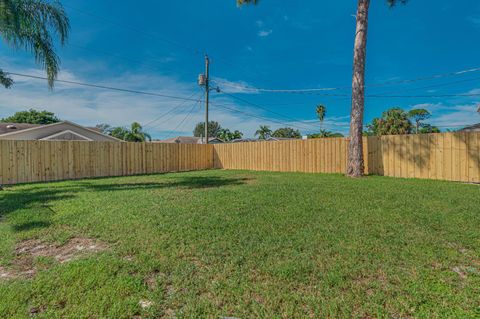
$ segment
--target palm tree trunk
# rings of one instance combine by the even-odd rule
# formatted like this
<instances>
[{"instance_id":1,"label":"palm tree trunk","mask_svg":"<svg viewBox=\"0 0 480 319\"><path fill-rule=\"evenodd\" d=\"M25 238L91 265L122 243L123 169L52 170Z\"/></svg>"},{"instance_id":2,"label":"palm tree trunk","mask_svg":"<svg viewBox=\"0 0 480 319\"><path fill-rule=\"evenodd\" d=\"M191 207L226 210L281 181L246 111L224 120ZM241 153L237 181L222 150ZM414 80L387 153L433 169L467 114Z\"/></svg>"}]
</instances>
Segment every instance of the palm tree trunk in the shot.
<instances>
[{"instance_id":1,"label":"palm tree trunk","mask_svg":"<svg viewBox=\"0 0 480 319\"><path fill-rule=\"evenodd\" d=\"M364 175L363 142L363 123L365 96L365 75L366 53L368 22L368 15L370 0L358 0L358 5L356 18L357 22L356 27L356 35L354 49L353 79L352 84L352 102L350 132L350 139L347 170L347 175L351 177L360 177Z\"/></svg>"}]
</instances>

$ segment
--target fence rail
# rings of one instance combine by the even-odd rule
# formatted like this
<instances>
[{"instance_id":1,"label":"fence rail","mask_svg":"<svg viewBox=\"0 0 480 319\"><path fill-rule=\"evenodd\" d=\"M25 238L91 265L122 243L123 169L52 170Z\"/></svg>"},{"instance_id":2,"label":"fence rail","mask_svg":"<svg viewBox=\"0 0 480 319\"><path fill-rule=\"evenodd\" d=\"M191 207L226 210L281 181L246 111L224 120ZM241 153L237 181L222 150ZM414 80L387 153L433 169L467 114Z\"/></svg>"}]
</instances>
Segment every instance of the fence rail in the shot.
<instances>
[{"instance_id":1,"label":"fence rail","mask_svg":"<svg viewBox=\"0 0 480 319\"><path fill-rule=\"evenodd\" d=\"M196 170L211 168L213 164L212 153L214 148L210 145L191 145L144 143L85 142L75 141L18 141L0 140L0 184L11 184L33 182L75 179L97 177L118 176Z\"/></svg>"},{"instance_id":2,"label":"fence rail","mask_svg":"<svg viewBox=\"0 0 480 319\"><path fill-rule=\"evenodd\" d=\"M201 145L143 143L86 142L72 141L16 141L0 140L0 184L9 184L113 176L118 176L208 169L212 168L291 172L328 173L345 173L349 140L344 138L328 138L302 141L293 140L289 141ZM365 167L368 174L410 178L420 178L470 182L480 182L480 133L469 132L467 133L453 133L372 137L364 138Z\"/></svg>"}]
</instances>

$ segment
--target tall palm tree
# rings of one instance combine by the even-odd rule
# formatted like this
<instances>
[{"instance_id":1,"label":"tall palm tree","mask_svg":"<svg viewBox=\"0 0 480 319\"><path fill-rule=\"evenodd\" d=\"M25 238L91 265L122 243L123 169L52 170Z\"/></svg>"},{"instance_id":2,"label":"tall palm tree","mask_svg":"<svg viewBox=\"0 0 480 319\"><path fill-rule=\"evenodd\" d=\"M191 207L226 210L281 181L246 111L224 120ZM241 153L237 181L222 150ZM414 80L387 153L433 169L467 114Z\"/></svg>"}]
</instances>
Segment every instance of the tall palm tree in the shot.
<instances>
[{"instance_id":1,"label":"tall palm tree","mask_svg":"<svg viewBox=\"0 0 480 319\"><path fill-rule=\"evenodd\" d=\"M58 1L34 0L0 0L0 35L7 45L15 49L22 49L30 52L35 56L35 61L39 64L46 70L49 88L53 88L54 81L57 77L59 70L59 59L55 51L54 42L54 36L57 37L62 46L66 43L68 36L70 27L69 20L65 13L63 6ZM13 83L13 81L6 72L0 69L0 84L8 89Z\"/></svg>"},{"instance_id":2,"label":"tall palm tree","mask_svg":"<svg viewBox=\"0 0 480 319\"><path fill-rule=\"evenodd\" d=\"M259 136L259 139L264 140L265 140L271 137L272 135L272 131L269 126L263 125L262 124L256 132L255 131L255 136Z\"/></svg>"},{"instance_id":3,"label":"tall palm tree","mask_svg":"<svg viewBox=\"0 0 480 319\"><path fill-rule=\"evenodd\" d=\"M350 140L347 170L347 175L353 177L360 177L364 175L363 142L362 136L363 132L364 103L365 97L365 79L366 52L368 23L368 16L370 4L370 0L358 0L356 19L356 34L354 48L354 67L352 85L352 104L351 113L350 136ZM399 3L404 4L409 0L386 0L387 4L392 7ZM237 4L256 4L259 0L237 0Z\"/></svg>"},{"instance_id":4,"label":"tall palm tree","mask_svg":"<svg viewBox=\"0 0 480 319\"><path fill-rule=\"evenodd\" d=\"M352 99L349 149L347 169L347 175L353 177L360 177L364 175L363 140L363 126L365 95L365 76L366 54L368 23L368 16L370 5L370 0L358 0L356 20L356 35L354 47L354 66L352 85ZM391 7L399 3L405 4L408 0L387 0L387 4Z\"/></svg>"},{"instance_id":5,"label":"tall palm tree","mask_svg":"<svg viewBox=\"0 0 480 319\"><path fill-rule=\"evenodd\" d=\"M326 107L323 105L318 105L316 108L316 113L319 120L321 124L321 130L323 127L323 123L325 119L326 115Z\"/></svg>"}]
</instances>

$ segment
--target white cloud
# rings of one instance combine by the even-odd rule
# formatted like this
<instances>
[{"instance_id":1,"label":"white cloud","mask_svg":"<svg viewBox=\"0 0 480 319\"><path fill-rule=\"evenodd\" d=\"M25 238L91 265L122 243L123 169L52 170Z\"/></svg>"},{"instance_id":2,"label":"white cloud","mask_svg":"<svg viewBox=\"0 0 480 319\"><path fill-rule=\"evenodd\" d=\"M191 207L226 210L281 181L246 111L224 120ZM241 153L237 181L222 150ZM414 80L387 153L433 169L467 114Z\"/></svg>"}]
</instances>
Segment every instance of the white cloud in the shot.
<instances>
[{"instance_id":1,"label":"white cloud","mask_svg":"<svg viewBox=\"0 0 480 319\"><path fill-rule=\"evenodd\" d=\"M258 32L258 36L261 37L267 37L273 33L273 30L269 29L270 30L261 30Z\"/></svg>"},{"instance_id":2,"label":"white cloud","mask_svg":"<svg viewBox=\"0 0 480 319\"><path fill-rule=\"evenodd\" d=\"M468 17L468 21L472 23L474 25L478 27L480 27L480 15L476 15Z\"/></svg>"},{"instance_id":3,"label":"white cloud","mask_svg":"<svg viewBox=\"0 0 480 319\"><path fill-rule=\"evenodd\" d=\"M466 126L478 123L480 122L480 115L477 111L479 102L471 102L473 103L459 104L449 104L443 103L427 104L420 104L412 106L412 108L424 108L428 110L432 113L432 117L428 121L430 124L441 127L443 129L451 128L452 129L457 129Z\"/></svg>"},{"instance_id":4,"label":"white cloud","mask_svg":"<svg viewBox=\"0 0 480 319\"><path fill-rule=\"evenodd\" d=\"M244 93L255 94L259 93L258 91L245 81L230 81L226 79L220 78L214 78L213 81L216 87L218 85L220 89L226 93Z\"/></svg>"},{"instance_id":5,"label":"white cloud","mask_svg":"<svg viewBox=\"0 0 480 319\"><path fill-rule=\"evenodd\" d=\"M46 81L15 77L16 82L11 90L3 90L0 96L0 117L6 117L16 112L31 108L44 109L53 112L63 119L72 121L82 125L93 126L100 123L106 123L116 126L126 126L135 121L145 124L168 112L172 111L147 127L146 130L151 133L154 138L164 138L168 135L174 136L183 135L191 135L195 124L204 120L204 103L186 102L159 97L112 91L108 90L84 87L57 82L54 91L48 91ZM174 96L188 97L197 92L192 98L200 98L202 93L195 83L182 82L173 77L147 74L126 73L100 81L94 80L81 76L70 70L63 70L59 79L80 82L91 82L100 85L159 93ZM284 119L274 120L251 117L252 114L259 117L271 118L276 117L260 109L239 104L229 97L213 94L210 116L211 120L219 121L223 127L244 132L246 136L252 136L259 125L264 124L270 125L273 129L288 125L306 127L301 133L306 133L308 127L313 129L314 120L310 125L303 122L290 122ZM15 69L9 66L8 71L43 76L45 72L35 69ZM227 109L224 107L248 113L248 115ZM234 83L249 86L245 82L230 82ZM229 91L238 94L240 89ZM287 122L284 124L276 123L276 121ZM329 128L325 122L325 128Z\"/></svg>"}]
</instances>

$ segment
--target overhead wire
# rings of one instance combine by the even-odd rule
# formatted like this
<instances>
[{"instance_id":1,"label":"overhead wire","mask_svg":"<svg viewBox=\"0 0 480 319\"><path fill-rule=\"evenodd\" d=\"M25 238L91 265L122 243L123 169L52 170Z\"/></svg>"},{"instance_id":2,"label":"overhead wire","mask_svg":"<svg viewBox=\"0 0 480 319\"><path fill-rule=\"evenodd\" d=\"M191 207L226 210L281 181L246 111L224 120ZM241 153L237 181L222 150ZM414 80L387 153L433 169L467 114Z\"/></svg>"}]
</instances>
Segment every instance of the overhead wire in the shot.
<instances>
[{"instance_id":1,"label":"overhead wire","mask_svg":"<svg viewBox=\"0 0 480 319\"><path fill-rule=\"evenodd\" d=\"M301 120L290 117L277 112L271 110L256 103L251 102L245 99L238 97L234 95L220 90L220 94L221 93L237 100L247 104L266 111L268 112L292 121L297 122L302 122ZM314 125L312 124L310 124L306 123L306 124L310 125Z\"/></svg>"},{"instance_id":2,"label":"overhead wire","mask_svg":"<svg viewBox=\"0 0 480 319\"><path fill-rule=\"evenodd\" d=\"M254 92L277 93L306 93L310 92L333 91L351 89L351 86L337 87L312 88L292 89L271 89L248 86L243 85L226 81L219 79L214 78L214 82L227 86L248 91ZM365 85L366 88L411 83L448 77L467 74L480 71L480 67L475 67L477 68L472 68L458 71L427 76L410 79L399 80L368 84Z\"/></svg>"},{"instance_id":3,"label":"overhead wire","mask_svg":"<svg viewBox=\"0 0 480 319\"><path fill-rule=\"evenodd\" d=\"M167 139L171 137L173 133L175 133L180 126L190 117L193 112L195 108L199 103L198 101L197 103L195 103L187 114L179 124L169 133L165 139Z\"/></svg>"},{"instance_id":4,"label":"overhead wire","mask_svg":"<svg viewBox=\"0 0 480 319\"><path fill-rule=\"evenodd\" d=\"M176 105L166 112L162 114L145 124L145 127L147 127L161 119L170 114L175 110L177 110L183 106L188 102L190 101L186 100L184 101L183 101L177 105ZM189 98L189 99L198 94L195 92L187 98ZM200 95L199 93L198 95Z\"/></svg>"},{"instance_id":5,"label":"overhead wire","mask_svg":"<svg viewBox=\"0 0 480 319\"><path fill-rule=\"evenodd\" d=\"M57 79L55 82L75 85L94 88L109 90L128 93L138 94L152 96L162 97L171 99L189 101L193 101L195 102L199 100L186 97L177 96L165 94L144 91L129 89L115 87L90 83L74 81ZM48 80L48 78L46 77L39 76L20 73L14 72L9 72L5 71L6 74L22 77L43 80Z\"/></svg>"}]
</instances>

